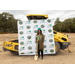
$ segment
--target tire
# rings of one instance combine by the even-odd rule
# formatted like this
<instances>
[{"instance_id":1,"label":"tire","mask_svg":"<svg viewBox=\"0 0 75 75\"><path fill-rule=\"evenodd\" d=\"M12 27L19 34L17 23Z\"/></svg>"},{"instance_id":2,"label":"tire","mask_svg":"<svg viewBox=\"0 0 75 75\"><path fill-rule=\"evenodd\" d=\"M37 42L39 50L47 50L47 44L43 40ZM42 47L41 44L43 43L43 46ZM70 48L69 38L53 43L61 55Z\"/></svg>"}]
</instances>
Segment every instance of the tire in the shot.
<instances>
[{"instance_id":1,"label":"tire","mask_svg":"<svg viewBox=\"0 0 75 75\"><path fill-rule=\"evenodd\" d=\"M8 51L13 55L19 55L18 52L12 51Z\"/></svg>"},{"instance_id":2,"label":"tire","mask_svg":"<svg viewBox=\"0 0 75 75\"><path fill-rule=\"evenodd\" d=\"M55 55L57 55L59 53L60 49L60 44L59 43L55 41L55 51L56 51Z\"/></svg>"}]
</instances>

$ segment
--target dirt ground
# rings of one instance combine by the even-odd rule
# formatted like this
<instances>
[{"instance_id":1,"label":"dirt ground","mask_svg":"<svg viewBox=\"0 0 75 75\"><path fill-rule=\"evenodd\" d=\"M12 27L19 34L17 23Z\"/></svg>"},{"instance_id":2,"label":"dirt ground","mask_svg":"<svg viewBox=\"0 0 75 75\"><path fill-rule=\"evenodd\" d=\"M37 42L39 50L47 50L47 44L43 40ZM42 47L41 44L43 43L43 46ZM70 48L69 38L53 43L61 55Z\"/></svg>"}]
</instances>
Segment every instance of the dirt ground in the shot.
<instances>
[{"instance_id":1,"label":"dirt ground","mask_svg":"<svg viewBox=\"0 0 75 75\"><path fill-rule=\"evenodd\" d=\"M18 34L0 34L0 64L75 64L75 33L70 33L69 36L69 40L71 43L70 47L69 47L71 51L71 53L69 53L67 49L63 50L60 50L59 54L57 55L51 56L53 55L44 55L44 59L42 60L41 61L41 57L36 61L34 60L34 56L32 55L33 56L28 55L30 56L26 56L12 55L9 51L5 51L5 53L2 48L3 46L3 41L7 40L6 39L6 37L8 41L12 39L17 39L18 38ZM66 34L68 33L63 33Z\"/></svg>"}]
</instances>

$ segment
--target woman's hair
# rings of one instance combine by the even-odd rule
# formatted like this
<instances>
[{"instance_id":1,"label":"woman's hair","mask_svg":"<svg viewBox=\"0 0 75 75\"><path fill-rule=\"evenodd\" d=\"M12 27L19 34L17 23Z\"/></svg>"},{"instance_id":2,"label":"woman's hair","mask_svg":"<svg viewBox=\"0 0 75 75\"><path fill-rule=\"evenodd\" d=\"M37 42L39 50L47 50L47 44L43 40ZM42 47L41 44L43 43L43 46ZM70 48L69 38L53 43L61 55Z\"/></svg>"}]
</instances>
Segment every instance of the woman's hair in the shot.
<instances>
[{"instance_id":1,"label":"woman's hair","mask_svg":"<svg viewBox=\"0 0 75 75\"><path fill-rule=\"evenodd\" d=\"M40 34L42 34L42 30L40 30ZM38 29L37 34L38 35L39 34L38 30L39 31Z\"/></svg>"}]
</instances>

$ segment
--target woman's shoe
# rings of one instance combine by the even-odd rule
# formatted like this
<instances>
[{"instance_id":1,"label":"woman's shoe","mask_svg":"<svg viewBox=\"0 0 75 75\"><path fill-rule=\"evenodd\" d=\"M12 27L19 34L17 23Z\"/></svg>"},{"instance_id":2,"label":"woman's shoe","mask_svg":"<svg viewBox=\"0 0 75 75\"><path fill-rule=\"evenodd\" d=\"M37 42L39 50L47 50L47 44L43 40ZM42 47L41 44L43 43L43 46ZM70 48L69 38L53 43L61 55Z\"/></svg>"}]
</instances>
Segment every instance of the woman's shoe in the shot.
<instances>
[{"instance_id":1,"label":"woman's shoe","mask_svg":"<svg viewBox=\"0 0 75 75\"><path fill-rule=\"evenodd\" d=\"M43 58L42 56L41 61Z\"/></svg>"}]
</instances>

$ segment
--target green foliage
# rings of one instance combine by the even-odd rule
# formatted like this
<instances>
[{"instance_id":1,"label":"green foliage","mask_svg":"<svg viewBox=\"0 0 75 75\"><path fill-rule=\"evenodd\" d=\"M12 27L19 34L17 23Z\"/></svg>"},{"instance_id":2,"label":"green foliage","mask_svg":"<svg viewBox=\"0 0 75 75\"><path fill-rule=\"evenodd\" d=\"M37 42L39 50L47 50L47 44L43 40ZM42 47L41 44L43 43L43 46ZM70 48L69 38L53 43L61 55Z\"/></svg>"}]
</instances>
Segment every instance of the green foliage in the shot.
<instances>
[{"instance_id":1,"label":"green foliage","mask_svg":"<svg viewBox=\"0 0 75 75\"><path fill-rule=\"evenodd\" d=\"M55 22L55 24L53 28L54 28L54 30L61 32L65 32L74 33L75 31L75 18L69 18L65 20L62 22L58 19L60 18L57 18Z\"/></svg>"},{"instance_id":2,"label":"green foliage","mask_svg":"<svg viewBox=\"0 0 75 75\"><path fill-rule=\"evenodd\" d=\"M0 15L0 32L6 32L13 33L18 32L17 29L17 22L18 20L14 18L15 17L11 14L4 12L1 14Z\"/></svg>"}]
</instances>

